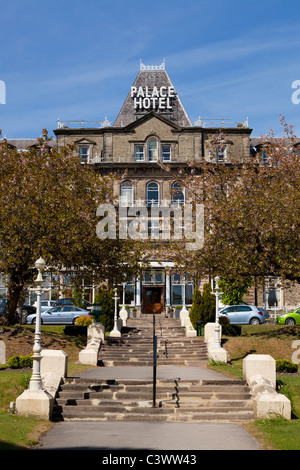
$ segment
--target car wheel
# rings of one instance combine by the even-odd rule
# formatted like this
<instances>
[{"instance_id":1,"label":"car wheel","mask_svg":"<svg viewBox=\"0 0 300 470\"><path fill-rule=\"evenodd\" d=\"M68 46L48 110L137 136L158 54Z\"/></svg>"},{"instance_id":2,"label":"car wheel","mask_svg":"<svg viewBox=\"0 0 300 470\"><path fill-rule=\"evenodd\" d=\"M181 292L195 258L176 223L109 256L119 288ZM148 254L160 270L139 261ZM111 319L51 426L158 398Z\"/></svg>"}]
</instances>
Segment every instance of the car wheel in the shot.
<instances>
[{"instance_id":1,"label":"car wheel","mask_svg":"<svg viewBox=\"0 0 300 470\"><path fill-rule=\"evenodd\" d=\"M252 317L249 323L252 325L259 325L260 323L259 319L255 317L253 319Z\"/></svg>"},{"instance_id":2,"label":"car wheel","mask_svg":"<svg viewBox=\"0 0 300 470\"><path fill-rule=\"evenodd\" d=\"M72 322L73 325L76 325L76 321L78 317L75 317Z\"/></svg>"},{"instance_id":3,"label":"car wheel","mask_svg":"<svg viewBox=\"0 0 300 470\"><path fill-rule=\"evenodd\" d=\"M36 317L32 319L31 324L34 325L36 324ZM43 323L42 318L41 320L41 326Z\"/></svg>"},{"instance_id":4,"label":"car wheel","mask_svg":"<svg viewBox=\"0 0 300 470\"><path fill-rule=\"evenodd\" d=\"M290 317L291 318L287 318L285 322L286 325L295 325L295 323L296 323L294 319Z\"/></svg>"}]
</instances>

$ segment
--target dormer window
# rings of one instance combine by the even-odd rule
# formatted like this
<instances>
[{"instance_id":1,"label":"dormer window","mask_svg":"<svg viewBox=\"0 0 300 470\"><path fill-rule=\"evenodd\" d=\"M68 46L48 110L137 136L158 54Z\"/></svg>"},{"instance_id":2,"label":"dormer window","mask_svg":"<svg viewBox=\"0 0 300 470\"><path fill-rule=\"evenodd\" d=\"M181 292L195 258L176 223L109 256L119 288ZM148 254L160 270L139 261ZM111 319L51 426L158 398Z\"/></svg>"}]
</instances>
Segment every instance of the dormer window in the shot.
<instances>
[{"instance_id":1,"label":"dormer window","mask_svg":"<svg viewBox=\"0 0 300 470\"><path fill-rule=\"evenodd\" d=\"M79 148L80 162L83 163L88 163L89 161L89 146L80 146Z\"/></svg>"},{"instance_id":2,"label":"dormer window","mask_svg":"<svg viewBox=\"0 0 300 470\"><path fill-rule=\"evenodd\" d=\"M223 163L225 161L226 157L227 150L226 146L220 146L218 147L217 148L217 162L219 163Z\"/></svg>"}]
</instances>

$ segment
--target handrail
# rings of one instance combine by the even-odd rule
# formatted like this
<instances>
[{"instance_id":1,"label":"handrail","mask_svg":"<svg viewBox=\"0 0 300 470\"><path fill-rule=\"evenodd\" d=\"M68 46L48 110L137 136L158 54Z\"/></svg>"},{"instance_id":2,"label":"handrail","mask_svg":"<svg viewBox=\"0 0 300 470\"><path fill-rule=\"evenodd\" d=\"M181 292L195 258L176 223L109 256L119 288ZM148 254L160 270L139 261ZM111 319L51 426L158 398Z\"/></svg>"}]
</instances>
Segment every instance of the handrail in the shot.
<instances>
[{"instance_id":1,"label":"handrail","mask_svg":"<svg viewBox=\"0 0 300 470\"><path fill-rule=\"evenodd\" d=\"M180 408L180 403L179 405L180 400L179 393L179 382L181 379L180 377L176 377L178 378L170 379L174 381L175 385L174 384L175 393L172 393L172 399L160 400L159 404L159 408L163 407L162 406L163 402L168 402L176 399L175 405L176 403L177 408Z\"/></svg>"}]
</instances>

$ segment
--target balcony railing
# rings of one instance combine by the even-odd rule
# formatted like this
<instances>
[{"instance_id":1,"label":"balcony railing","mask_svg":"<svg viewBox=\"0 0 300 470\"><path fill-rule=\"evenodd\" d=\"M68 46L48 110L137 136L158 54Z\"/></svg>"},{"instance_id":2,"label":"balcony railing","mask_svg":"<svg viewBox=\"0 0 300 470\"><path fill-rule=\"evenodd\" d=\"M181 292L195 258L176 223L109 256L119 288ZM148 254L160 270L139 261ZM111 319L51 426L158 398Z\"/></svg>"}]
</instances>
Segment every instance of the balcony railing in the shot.
<instances>
[{"instance_id":1,"label":"balcony railing","mask_svg":"<svg viewBox=\"0 0 300 470\"><path fill-rule=\"evenodd\" d=\"M185 201L176 201L165 199L160 201L154 200L148 200L138 199L134 201L119 199L119 206L122 207L175 207L180 207L185 205Z\"/></svg>"},{"instance_id":2,"label":"balcony railing","mask_svg":"<svg viewBox=\"0 0 300 470\"><path fill-rule=\"evenodd\" d=\"M74 128L102 128L109 127L113 126L114 122L112 121L108 121L107 117L105 117L105 120L101 122L101 121L79 120L75 120L61 121L59 118L57 121L57 129Z\"/></svg>"}]
</instances>

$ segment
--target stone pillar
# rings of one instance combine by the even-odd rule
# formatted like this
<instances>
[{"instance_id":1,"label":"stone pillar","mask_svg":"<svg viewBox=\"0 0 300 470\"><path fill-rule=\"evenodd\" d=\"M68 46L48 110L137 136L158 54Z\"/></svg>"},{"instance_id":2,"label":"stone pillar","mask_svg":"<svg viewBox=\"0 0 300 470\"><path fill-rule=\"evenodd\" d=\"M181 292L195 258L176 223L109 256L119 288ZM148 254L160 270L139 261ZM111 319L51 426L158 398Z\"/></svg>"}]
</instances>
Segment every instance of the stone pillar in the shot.
<instances>
[{"instance_id":1,"label":"stone pillar","mask_svg":"<svg viewBox=\"0 0 300 470\"><path fill-rule=\"evenodd\" d=\"M165 275L166 289L166 306L169 307L170 307L171 303L171 297L170 280L170 275L168 274Z\"/></svg>"},{"instance_id":2,"label":"stone pillar","mask_svg":"<svg viewBox=\"0 0 300 470\"><path fill-rule=\"evenodd\" d=\"M274 389L276 388L276 361L269 355L253 354L249 354L243 361L243 378L248 382L252 376L260 375L271 383Z\"/></svg>"},{"instance_id":3,"label":"stone pillar","mask_svg":"<svg viewBox=\"0 0 300 470\"><path fill-rule=\"evenodd\" d=\"M98 354L101 343L104 339L105 334L105 330L104 326L100 323L94 323L88 326L87 331L87 344L86 348L82 350L79 354L79 359L80 363L84 364L97 365L98 359Z\"/></svg>"},{"instance_id":4,"label":"stone pillar","mask_svg":"<svg viewBox=\"0 0 300 470\"><path fill-rule=\"evenodd\" d=\"M291 401L284 395L276 392L276 362L271 356L267 355L252 354L247 356L243 361L243 376L250 388L253 396L254 412L255 419L274 418L281 416L287 420L291 420Z\"/></svg>"},{"instance_id":5,"label":"stone pillar","mask_svg":"<svg viewBox=\"0 0 300 470\"><path fill-rule=\"evenodd\" d=\"M136 280L136 307L140 307L141 305L141 282L139 276Z\"/></svg>"},{"instance_id":6,"label":"stone pillar","mask_svg":"<svg viewBox=\"0 0 300 470\"><path fill-rule=\"evenodd\" d=\"M2 340L0 340L0 364L6 364L6 346L4 341Z\"/></svg>"},{"instance_id":7,"label":"stone pillar","mask_svg":"<svg viewBox=\"0 0 300 470\"><path fill-rule=\"evenodd\" d=\"M215 347L215 331L216 323L207 323L204 327L204 340L207 345L208 354L209 358L210 359L217 362L224 362L226 363L228 358L228 354L226 350L222 347ZM220 337L222 333L221 326L220 324L220 326Z\"/></svg>"}]
</instances>

